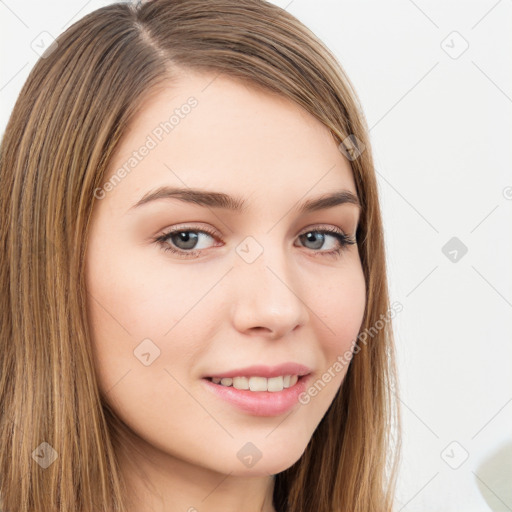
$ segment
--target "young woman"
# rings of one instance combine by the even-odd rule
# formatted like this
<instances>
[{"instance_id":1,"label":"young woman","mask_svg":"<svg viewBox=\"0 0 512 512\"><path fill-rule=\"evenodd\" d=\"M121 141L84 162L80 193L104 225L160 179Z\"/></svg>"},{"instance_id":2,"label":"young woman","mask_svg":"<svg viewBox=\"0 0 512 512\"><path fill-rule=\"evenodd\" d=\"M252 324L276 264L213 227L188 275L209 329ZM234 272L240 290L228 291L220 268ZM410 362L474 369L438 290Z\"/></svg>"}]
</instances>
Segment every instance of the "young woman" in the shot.
<instances>
[{"instance_id":1,"label":"young woman","mask_svg":"<svg viewBox=\"0 0 512 512\"><path fill-rule=\"evenodd\" d=\"M336 59L306 27L284 10L261 0L155 0L142 4L118 3L93 11L64 32L35 65L15 105L2 142L0 158L1 264L0 483L1 510L8 511L236 512L379 512L392 510L399 440L392 333L381 214L367 128L357 96Z\"/></svg>"}]
</instances>

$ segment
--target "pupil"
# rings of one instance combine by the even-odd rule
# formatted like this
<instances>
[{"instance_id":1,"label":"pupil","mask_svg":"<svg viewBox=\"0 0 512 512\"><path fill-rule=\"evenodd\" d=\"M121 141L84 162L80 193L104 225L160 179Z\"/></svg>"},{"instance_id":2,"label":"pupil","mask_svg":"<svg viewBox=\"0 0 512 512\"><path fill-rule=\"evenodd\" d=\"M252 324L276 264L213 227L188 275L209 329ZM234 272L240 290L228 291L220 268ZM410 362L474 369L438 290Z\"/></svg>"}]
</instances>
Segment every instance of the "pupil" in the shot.
<instances>
[{"instance_id":1,"label":"pupil","mask_svg":"<svg viewBox=\"0 0 512 512\"><path fill-rule=\"evenodd\" d=\"M323 239L324 235L321 233L308 232L310 233L308 233L304 235L308 240L309 241L315 242L315 238L319 237L316 241L316 246L312 248L315 249L319 249L322 247L323 243Z\"/></svg>"},{"instance_id":2,"label":"pupil","mask_svg":"<svg viewBox=\"0 0 512 512\"><path fill-rule=\"evenodd\" d=\"M180 232L175 235L173 235L178 237L178 242L181 242L180 243L175 244L180 248L185 249L190 249L194 247L196 242L197 242L198 235L196 234L190 235L191 232ZM185 246L179 244L182 242L185 242ZM172 241L175 243L175 240Z\"/></svg>"}]
</instances>

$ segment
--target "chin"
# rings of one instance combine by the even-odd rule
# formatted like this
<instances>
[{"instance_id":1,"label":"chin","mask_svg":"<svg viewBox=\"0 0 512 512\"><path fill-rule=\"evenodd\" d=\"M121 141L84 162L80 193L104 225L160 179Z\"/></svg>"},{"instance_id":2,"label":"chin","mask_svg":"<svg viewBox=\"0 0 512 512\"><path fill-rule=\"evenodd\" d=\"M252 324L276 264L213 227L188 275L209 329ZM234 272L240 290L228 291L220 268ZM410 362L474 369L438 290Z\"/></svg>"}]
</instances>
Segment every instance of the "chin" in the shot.
<instances>
[{"instance_id":1,"label":"chin","mask_svg":"<svg viewBox=\"0 0 512 512\"><path fill-rule=\"evenodd\" d=\"M242 476L265 476L278 474L288 469L299 460L303 452L283 453L277 454L270 449L266 457L264 453L261 458L251 467L244 468L242 463L236 466L236 468L232 474Z\"/></svg>"}]
</instances>

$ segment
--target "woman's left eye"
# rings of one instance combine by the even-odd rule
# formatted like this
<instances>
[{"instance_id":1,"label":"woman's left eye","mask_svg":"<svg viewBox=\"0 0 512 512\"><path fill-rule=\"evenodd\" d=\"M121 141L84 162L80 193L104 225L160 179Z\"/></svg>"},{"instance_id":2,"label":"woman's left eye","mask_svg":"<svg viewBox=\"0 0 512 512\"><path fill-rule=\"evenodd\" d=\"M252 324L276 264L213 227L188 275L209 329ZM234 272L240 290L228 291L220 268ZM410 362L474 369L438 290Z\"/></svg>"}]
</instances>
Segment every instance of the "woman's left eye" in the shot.
<instances>
[{"instance_id":1,"label":"woman's left eye","mask_svg":"<svg viewBox=\"0 0 512 512\"><path fill-rule=\"evenodd\" d=\"M355 238L349 236L337 229L329 228L330 229L313 230L309 230L302 234L298 237L303 243L308 242L313 242L316 246L313 253L317 254L333 256L339 256L343 250L347 248L350 245L355 245L357 242ZM327 236L334 240L334 248L330 250L325 250L321 251L317 248L323 246Z\"/></svg>"},{"instance_id":2,"label":"woman's left eye","mask_svg":"<svg viewBox=\"0 0 512 512\"><path fill-rule=\"evenodd\" d=\"M191 258L197 256L205 247L198 247L197 244L203 238L216 238L215 234L206 230L192 229L185 227L171 230L155 238L153 241L160 245L164 251L169 251L183 258ZM357 244L356 239L347 235L340 230L333 228L309 230L299 235L298 238L302 244L311 243L315 246L311 251L316 255L318 254L338 257L347 246ZM334 244L334 248L327 250L318 250L329 238L333 239Z\"/></svg>"}]
</instances>

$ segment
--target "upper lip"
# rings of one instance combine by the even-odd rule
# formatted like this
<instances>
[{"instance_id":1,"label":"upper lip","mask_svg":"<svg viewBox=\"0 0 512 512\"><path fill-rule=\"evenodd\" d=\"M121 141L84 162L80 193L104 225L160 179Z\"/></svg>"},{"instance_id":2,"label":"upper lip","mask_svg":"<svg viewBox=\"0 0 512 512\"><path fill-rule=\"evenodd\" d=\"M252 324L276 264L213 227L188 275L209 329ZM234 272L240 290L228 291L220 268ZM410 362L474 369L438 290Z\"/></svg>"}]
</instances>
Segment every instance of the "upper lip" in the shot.
<instances>
[{"instance_id":1,"label":"upper lip","mask_svg":"<svg viewBox=\"0 0 512 512\"><path fill-rule=\"evenodd\" d=\"M275 366L255 365L243 368L224 371L208 375L205 377L212 378L218 378L243 376L247 377L258 376L269 378L290 375L296 375L300 376L309 374L312 370L307 366L297 363L290 362Z\"/></svg>"}]
</instances>

